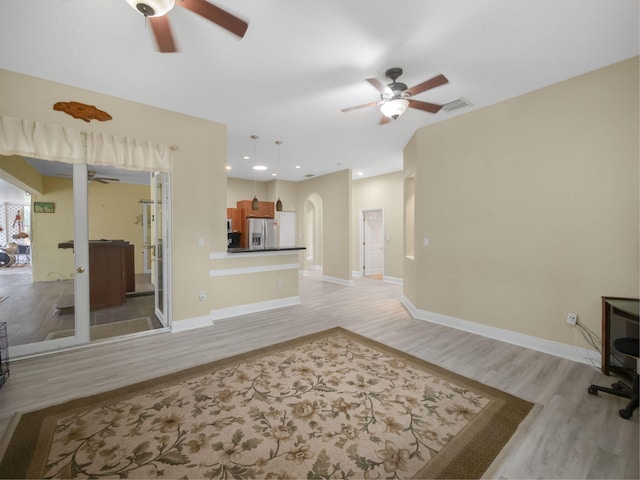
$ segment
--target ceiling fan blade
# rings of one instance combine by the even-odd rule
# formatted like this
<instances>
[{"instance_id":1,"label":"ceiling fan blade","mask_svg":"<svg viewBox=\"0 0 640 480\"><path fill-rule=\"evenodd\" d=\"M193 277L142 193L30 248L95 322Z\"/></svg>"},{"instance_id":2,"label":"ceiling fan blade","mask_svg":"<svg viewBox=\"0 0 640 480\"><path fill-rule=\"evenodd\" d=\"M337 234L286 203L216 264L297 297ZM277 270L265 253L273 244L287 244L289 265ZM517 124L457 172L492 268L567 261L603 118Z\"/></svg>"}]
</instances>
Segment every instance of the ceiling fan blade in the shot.
<instances>
[{"instance_id":1,"label":"ceiling fan blade","mask_svg":"<svg viewBox=\"0 0 640 480\"><path fill-rule=\"evenodd\" d=\"M248 23L218 7L204 0L183 0L176 2L176 4L197 14L218 25L232 33L242 38L245 34L248 27Z\"/></svg>"},{"instance_id":2,"label":"ceiling fan blade","mask_svg":"<svg viewBox=\"0 0 640 480\"><path fill-rule=\"evenodd\" d=\"M94 178L89 181L96 181L103 184L108 184L109 182L101 178Z\"/></svg>"},{"instance_id":3,"label":"ceiling fan blade","mask_svg":"<svg viewBox=\"0 0 640 480\"><path fill-rule=\"evenodd\" d=\"M342 112L346 112L357 109L362 108L374 106L378 105L379 103L377 100L376 102L372 102L365 104L360 105L341 109Z\"/></svg>"},{"instance_id":4,"label":"ceiling fan blade","mask_svg":"<svg viewBox=\"0 0 640 480\"><path fill-rule=\"evenodd\" d=\"M438 112L444 106L431 103L414 100L409 99L409 107L425 111L434 114Z\"/></svg>"},{"instance_id":5,"label":"ceiling fan blade","mask_svg":"<svg viewBox=\"0 0 640 480\"><path fill-rule=\"evenodd\" d=\"M150 22L157 45L159 51L163 53L172 53L177 51L174 41L169 20L167 15L155 17L147 17L149 22Z\"/></svg>"},{"instance_id":6,"label":"ceiling fan blade","mask_svg":"<svg viewBox=\"0 0 640 480\"><path fill-rule=\"evenodd\" d=\"M412 87L406 90L409 94L409 95L414 96L425 91L448 83L448 79L443 75L441 74L426 81Z\"/></svg>"},{"instance_id":7,"label":"ceiling fan blade","mask_svg":"<svg viewBox=\"0 0 640 480\"><path fill-rule=\"evenodd\" d=\"M121 181L117 178L103 177L96 177L93 179L97 180L101 180L107 182L117 182Z\"/></svg>"},{"instance_id":8,"label":"ceiling fan blade","mask_svg":"<svg viewBox=\"0 0 640 480\"><path fill-rule=\"evenodd\" d=\"M382 125L387 124L391 122L391 120L390 118L383 115L380 119L378 125Z\"/></svg>"},{"instance_id":9,"label":"ceiling fan blade","mask_svg":"<svg viewBox=\"0 0 640 480\"><path fill-rule=\"evenodd\" d=\"M368 82L382 94L385 93L386 86L376 78L365 79Z\"/></svg>"}]
</instances>

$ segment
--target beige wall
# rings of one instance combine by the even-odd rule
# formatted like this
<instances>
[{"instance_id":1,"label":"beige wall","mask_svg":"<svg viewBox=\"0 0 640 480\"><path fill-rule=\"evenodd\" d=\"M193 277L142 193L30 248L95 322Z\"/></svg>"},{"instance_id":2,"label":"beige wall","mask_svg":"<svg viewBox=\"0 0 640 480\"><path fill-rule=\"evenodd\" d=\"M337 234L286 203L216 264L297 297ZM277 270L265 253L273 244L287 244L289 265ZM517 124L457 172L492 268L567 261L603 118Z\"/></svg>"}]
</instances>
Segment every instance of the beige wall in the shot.
<instances>
[{"instance_id":1,"label":"beige wall","mask_svg":"<svg viewBox=\"0 0 640 480\"><path fill-rule=\"evenodd\" d=\"M326 175L303 181L298 183L298 232L304 236L304 246L308 246L309 227L307 223L310 201L318 197L321 201L321 225L317 226L316 231L321 228L322 234L313 249L322 248L320 258L323 271L323 275L348 282L352 280L351 269L351 170L345 170L332 174ZM308 259L304 262L307 269L310 265ZM319 240L322 245L317 245Z\"/></svg>"},{"instance_id":2,"label":"beige wall","mask_svg":"<svg viewBox=\"0 0 640 480\"><path fill-rule=\"evenodd\" d=\"M416 168L415 262L407 260L409 270L404 277L415 278L415 285L405 285L405 294L416 308L567 344L576 342L576 330L565 323L567 312L576 312L581 322L595 332L600 332L600 297L604 295L638 297L639 189L638 57L417 131L405 152L405 171ZM429 238L430 247L423 247L423 238Z\"/></svg>"},{"instance_id":3,"label":"beige wall","mask_svg":"<svg viewBox=\"0 0 640 480\"><path fill-rule=\"evenodd\" d=\"M64 178L43 177L44 193L32 196L32 201L55 202L55 212L51 214L32 213L32 222L33 281L45 281L74 278L74 257L71 249L59 249L57 244L73 240L73 203L72 180ZM142 224L136 224L136 217L141 214L141 208L138 203L139 198L149 198L149 187L138 185L110 183L104 184L93 182L88 186L89 232L89 239L118 239L130 242L135 247L135 273L143 273L143 237Z\"/></svg>"},{"instance_id":4,"label":"beige wall","mask_svg":"<svg viewBox=\"0 0 640 480\"><path fill-rule=\"evenodd\" d=\"M73 87L18 74L0 69L0 114L71 127L87 131L101 131L159 142L179 147L173 154L172 181L173 235L172 261L173 271L173 316L176 321L208 314L221 300L211 286L208 256L210 251L220 251L226 248L225 220L226 216L226 129L224 125ZM53 103L72 100L96 106L112 115L112 121L87 123L52 109ZM207 301L198 301L199 290L206 290Z\"/></svg>"},{"instance_id":5,"label":"beige wall","mask_svg":"<svg viewBox=\"0 0 640 480\"><path fill-rule=\"evenodd\" d=\"M0 177L13 185L33 194L43 191L43 178L38 171L34 168L25 160L22 157L13 155L9 156L0 155Z\"/></svg>"},{"instance_id":6,"label":"beige wall","mask_svg":"<svg viewBox=\"0 0 640 480\"><path fill-rule=\"evenodd\" d=\"M352 240L351 247L352 271L361 271L360 257L361 211L369 209L382 209L384 213L384 276L402 279L403 273L403 172L396 172L390 174L382 175L353 181L352 188Z\"/></svg>"},{"instance_id":7,"label":"beige wall","mask_svg":"<svg viewBox=\"0 0 640 480\"><path fill-rule=\"evenodd\" d=\"M298 199L298 190L299 182L295 182L279 180L274 180L267 183L267 188L269 189L268 196L269 201L277 201L278 197L280 199L283 207L282 211L296 211Z\"/></svg>"},{"instance_id":8,"label":"beige wall","mask_svg":"<svg viewBox=\"0 0 640 480\"><path fill-rule=\"evenodd\" d=\"M226 192L227 204L227 208L236 208L238 200L252 200L255 194L260 201L272 201L267 197L266 188L266 183L240 179L231 178L227 178L227 188Z\"/></svg>"},{"instance_id":9,"label":"beige wall","mask_svg":"<svg viewBox=\"0 0 640 480\"><path fill-rule=\"evenodd\" d=\"M296 211L298 198L298 183L296 182L277 180L272 180L268 182L256 182L247 180L232 178L227 178L227 208L235 208L238 200L252 200L255 191L259 200L264 201L276 202L278 198L282 201L284 211Z\"/></svg>"}]
</instances>

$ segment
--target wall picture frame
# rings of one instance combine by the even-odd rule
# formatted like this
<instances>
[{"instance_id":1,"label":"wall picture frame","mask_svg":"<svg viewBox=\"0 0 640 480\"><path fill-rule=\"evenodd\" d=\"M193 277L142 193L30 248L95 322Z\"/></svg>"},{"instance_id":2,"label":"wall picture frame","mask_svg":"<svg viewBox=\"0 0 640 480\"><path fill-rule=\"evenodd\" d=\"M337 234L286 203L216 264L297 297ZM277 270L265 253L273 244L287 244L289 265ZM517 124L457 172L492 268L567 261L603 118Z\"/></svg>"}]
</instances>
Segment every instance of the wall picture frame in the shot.
<instances>
[{"instance_id":1,"label":"wall picture frame","mask_svg":"<svg viewBox=\"0 0 640 480\"><path fill-rule=\"evenodd\" d=\"M34 202L33 208L33 212L36 213L54 213L55 211L55 203L51 202Z\"/></svg>"}]
</instances>

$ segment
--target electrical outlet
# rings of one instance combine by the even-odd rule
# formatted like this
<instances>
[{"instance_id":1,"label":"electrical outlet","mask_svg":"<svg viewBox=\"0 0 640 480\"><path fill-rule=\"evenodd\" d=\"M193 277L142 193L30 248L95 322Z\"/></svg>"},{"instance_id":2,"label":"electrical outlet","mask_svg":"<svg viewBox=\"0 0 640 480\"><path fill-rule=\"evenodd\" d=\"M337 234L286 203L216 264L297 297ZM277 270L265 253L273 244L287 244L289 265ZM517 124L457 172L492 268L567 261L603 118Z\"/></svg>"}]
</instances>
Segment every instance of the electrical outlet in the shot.
<instances>
[{"instance_id":1,"label":"electrical outlet","mask_svg":"<svg viewBox=\"0 0 640 480\"><path fill-rule=\"evenodd\" d=\"M203 290L202 289L199 293L199 299L200 301L204 301L205 299L205 291Z\"/></svg>"},{"instance_id":2,"label":"electrical outlet","mask_svg":"<svg viewBox=\"0 0 640 480\"><path fill-rule=\"evenodd\" d=\"M567 315L566 322L567 324L572 325L576 325L577 321L577 314L575 313L568 313Z\"/></svg>"}]
</instances>

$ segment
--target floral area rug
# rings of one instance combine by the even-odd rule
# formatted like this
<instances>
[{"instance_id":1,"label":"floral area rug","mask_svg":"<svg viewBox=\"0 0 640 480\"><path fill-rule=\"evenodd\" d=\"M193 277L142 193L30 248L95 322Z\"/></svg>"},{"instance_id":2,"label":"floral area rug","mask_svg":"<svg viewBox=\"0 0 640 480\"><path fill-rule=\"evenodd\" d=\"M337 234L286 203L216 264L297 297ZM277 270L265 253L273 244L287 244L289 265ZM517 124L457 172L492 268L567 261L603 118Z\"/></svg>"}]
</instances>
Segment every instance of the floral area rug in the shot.
<instances>
[{"instance_id":1,"label":"floral area rug","mask_svg":"<svg viewBox=\"0 0 640 480\"><path fill-rule=\"evenodd\" d=\"M326 478L355 479L454 478L481 478L533 409L533 404L470 380L343 329L337 328L135 385L21 415L7 435L0 473L2 478Z\"/></svg>"}]
</instances>

